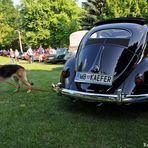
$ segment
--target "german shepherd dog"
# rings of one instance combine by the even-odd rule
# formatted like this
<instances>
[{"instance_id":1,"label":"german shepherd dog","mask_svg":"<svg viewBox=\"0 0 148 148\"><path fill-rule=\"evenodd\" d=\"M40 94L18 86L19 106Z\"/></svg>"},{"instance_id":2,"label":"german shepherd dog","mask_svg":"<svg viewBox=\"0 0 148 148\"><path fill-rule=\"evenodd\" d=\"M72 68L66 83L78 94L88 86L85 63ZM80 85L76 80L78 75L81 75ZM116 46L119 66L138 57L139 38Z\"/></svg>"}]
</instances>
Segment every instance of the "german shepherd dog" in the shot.
<instances>
[{"instance_id":1,"label":"german shepherd dog","mask_svg":"<svg viewBox=\"0 0 148 148\"><path fill-rule=\"evenodd\" d=\"M27 93L28 93L32 90L30 88L33 83L30 83L27 79L26 72L25 68L19 65L9 64L7 65L0 65L0 81L4 81L9 78L12 77L13 77L13 78L16 83L16 88L15 92L19 92L20 86L20 82L21 82L26 85L28 89Z\"/></svg>"}]
</instances>

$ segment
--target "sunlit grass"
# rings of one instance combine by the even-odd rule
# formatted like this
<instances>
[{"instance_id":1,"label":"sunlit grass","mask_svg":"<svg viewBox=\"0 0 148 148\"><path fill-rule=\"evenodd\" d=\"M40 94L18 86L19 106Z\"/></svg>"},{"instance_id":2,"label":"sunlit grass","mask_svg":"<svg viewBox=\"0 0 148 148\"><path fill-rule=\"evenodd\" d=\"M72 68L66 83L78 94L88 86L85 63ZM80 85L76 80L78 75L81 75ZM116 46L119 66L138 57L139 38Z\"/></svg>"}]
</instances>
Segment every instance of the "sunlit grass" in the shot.
<instances>
[{"instance_id":1,"label":"sunlit grass","mask_svg":"<svg viewBox=\"0 0 148 148\"><path fill-rule=\"evenodd\" d=\"M77 102L73 104L71 100L64 97L58 96L51 90L51 82L58 82L61 69L62 69L63 65L53 65L41 63L36 63L30 64L26 61L20 61L20 64L26 68L29 80L34 83L34 88L39 88L44 90L48 90L48 92L37 91L33 90L29 95L23 87L19 93L14 93L14 87L0 82L0 147L5 148L7 147L14 148L87 148L143 148L144 143L148 143L148 104L142 105L121 106L110 104L104 105L100 108L91 103ZM9 63L9 59L5 57L0 57L0 63L7 64Z\"/></svg>"}]
</instances>

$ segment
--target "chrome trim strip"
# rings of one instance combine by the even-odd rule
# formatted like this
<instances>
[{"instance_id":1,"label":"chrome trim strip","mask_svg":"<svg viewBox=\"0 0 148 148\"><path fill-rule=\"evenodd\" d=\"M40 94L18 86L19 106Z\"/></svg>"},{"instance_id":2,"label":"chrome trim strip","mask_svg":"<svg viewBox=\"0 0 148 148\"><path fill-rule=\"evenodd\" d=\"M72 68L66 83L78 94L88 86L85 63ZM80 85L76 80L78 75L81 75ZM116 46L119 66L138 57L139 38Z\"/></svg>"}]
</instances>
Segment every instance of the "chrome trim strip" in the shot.
<instances>
[{"instance_id":1,"label":"chrome trim strip","mask_svg":"<svg viewBox=\"0 0 148 148\"><path fill-rule=\"evenodd\" d=\"M115 94L99 94L84 92L78 91L67 89L61 87L61 83L59 83L55 85L53 83L52 86L53 90L54 90L60 95L62 95L70 97L77 99L92 101L104 102L108 102L123 103L137 103L144 102L148 101L148 94L132 95L127 95L123 94L121 89L118 89L117 92L116 96Z\"/></svg>"}]
</instances>

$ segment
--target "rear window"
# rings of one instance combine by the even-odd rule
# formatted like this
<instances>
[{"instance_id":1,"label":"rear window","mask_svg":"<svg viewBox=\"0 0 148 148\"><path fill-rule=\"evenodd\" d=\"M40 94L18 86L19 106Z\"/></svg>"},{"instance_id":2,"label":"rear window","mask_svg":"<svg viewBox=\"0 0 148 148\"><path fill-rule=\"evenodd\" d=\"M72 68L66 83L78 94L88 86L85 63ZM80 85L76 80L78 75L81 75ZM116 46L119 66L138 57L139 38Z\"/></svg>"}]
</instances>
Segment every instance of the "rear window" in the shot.
<instances>
[{"instance_id":1,"label":"rear window","mask_svg":"<svg viewBox=\"0 0 148 148\"><path fill-rule=\"evenodd\" d=\"M107 29L105 30L100 30L92 34L90 38L128 38L132 35L131 34L129 31L120 29Z\"/></svg>"}]
</instances>

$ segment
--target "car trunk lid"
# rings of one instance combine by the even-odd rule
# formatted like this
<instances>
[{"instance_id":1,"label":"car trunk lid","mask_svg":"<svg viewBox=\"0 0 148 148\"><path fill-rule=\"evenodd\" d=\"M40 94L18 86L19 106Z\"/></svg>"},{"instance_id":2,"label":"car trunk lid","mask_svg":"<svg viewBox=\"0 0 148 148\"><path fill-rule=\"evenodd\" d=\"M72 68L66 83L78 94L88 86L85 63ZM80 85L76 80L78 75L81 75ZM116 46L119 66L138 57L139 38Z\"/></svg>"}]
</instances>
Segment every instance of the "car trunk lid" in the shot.
<instances>
[{"instance_id":1,"label":"car trunk lid","mask_svg":"<svg viewBox=\"0 0 148 148\"><path fill-rule=\"evenodd\" d=\"M96 44L97 43L87 43L85 47L78 54L76 65L76 73L75 82L78 88L84 91L105 92L105 94L107 90L112 87L111 84L116 82L124 72L125 74L127 70L129 65L133 59L134 55L126 46L128 44L128 40L127 39L123 39L119 40L119 42L114 43L114 40L109 39L107 40L101 40L101 42ZM101 80L101 76L107 80L110 76L111 78L112 83L102 83L92 80L92 83L90 79L90 81L85 81L86 79L85 77L83 82L82 80L76 80L79 74L86 74L86 78L88 75L89 78L90 74L93 74L93 79L97 79L97 75L99 80L100 78ZM122 42L123 43L125 44L123 46Z\"/></svg>"}]
</instances>

